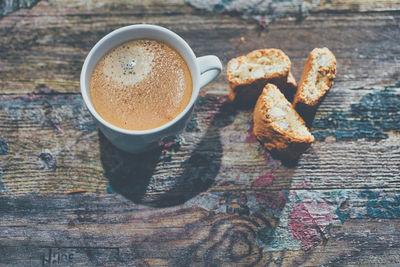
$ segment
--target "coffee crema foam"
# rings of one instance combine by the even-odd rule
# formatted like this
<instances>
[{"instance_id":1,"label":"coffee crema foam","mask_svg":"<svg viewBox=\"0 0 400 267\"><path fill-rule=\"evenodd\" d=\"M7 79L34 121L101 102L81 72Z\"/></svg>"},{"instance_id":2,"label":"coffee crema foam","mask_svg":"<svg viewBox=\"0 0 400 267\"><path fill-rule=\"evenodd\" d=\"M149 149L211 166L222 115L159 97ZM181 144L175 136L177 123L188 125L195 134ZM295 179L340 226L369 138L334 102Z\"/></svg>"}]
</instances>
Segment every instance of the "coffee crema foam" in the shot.
<instances>
[{"instance_id":1,"label":"coffee crema foam","mask_svg":"<svg viewBox=\"0 0 400 267\"><path fill-rule=\"evenodd\" d=\"M179 53L164 43L152 40L134 40L118 46L110 50L97 64L92 73L90 81L90 95L93 106L102 118L114 125L129 130L145 130L158 127L170 121L183 111L190 101L192 90L192 78L187 64Z\"/></svg>"}]
</instances>

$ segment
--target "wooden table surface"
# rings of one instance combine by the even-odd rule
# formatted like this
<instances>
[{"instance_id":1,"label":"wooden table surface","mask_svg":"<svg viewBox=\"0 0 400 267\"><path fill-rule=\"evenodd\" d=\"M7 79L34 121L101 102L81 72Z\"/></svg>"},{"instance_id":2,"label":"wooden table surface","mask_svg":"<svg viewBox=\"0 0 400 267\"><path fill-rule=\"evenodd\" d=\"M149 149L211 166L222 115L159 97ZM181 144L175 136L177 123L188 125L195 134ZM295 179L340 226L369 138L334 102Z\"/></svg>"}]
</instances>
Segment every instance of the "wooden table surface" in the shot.
<instances>
[{"instance_id":1,"label":"wooden table surface","mask_svg":"<svg viewBox=\"0 0 400 267\"><path fill-rule=\"evenodd\" d=\"M22 9L0 18L0 266L299 266L375 266L400 266L400 1L324 1L304 19L280 18L264 29L255 20L242 18L236 14L216 13L197 9L181 1L108 1L52 0L41 1L30 9ZM295 166L286 166L263 149L252 134L252 110L237 110L227 100L228 88L225 71L212 83L202 90L194 115L185 132L174 139L166 140L160 149L135 156L116 150L99 131L83 103L79 90L79 77L82 64L89 50L102 36L119 27L144 22L165 26L182 36L192 47L196 55L216 54L225 66L229 59L259 48L280 48L291 57L295 78L299 78L307 55L315 47L328 46L336 55L338 72L335 84L318 110L311 129L317 140Z\"/></svg>"}]
</instances>

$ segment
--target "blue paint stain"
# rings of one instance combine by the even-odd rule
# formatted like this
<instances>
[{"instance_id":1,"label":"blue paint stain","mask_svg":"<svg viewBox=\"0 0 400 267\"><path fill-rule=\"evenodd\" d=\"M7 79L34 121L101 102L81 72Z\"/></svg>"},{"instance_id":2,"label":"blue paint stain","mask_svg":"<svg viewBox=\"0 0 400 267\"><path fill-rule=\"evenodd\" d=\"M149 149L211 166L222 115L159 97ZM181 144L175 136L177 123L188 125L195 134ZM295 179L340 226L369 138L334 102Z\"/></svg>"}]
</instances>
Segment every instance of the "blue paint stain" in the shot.
<instances>
[{"instance_id":1,"label":"blue paint stain","mask_svg":"<svg viewBox=\"0 0 400 267\"><path fill-rule=\"evenodd\" d=\"M76 128L81 131L85 131L88 133L90 133L96 130L97 128L96 122L94 120L89 111L83 102L83 100L80 96L78 99L75 99L80 102L78 104L74 106L73 110L74 118L74 123Z\"/></svg>"},{"instance_id":2,"label":"blue paint stain","mask_svg":"<svg viewBox=\"0 0 400 267\"><path fill-rule=\"evenodd\" d=\"M196 102L196 107L199 108L200 108L206 105L207 104L213 103L214 102L212 97L208 96L199 96Z\"/></svg>"},{"instance_id":3,"label":"blue paint stain","mask_svg":"<svg viewBox=\"0 0 400 267\"><path fill-rule=\"evenodd\" d=\"M284 196L285 196L286 202L290 202L289 191L290 190L283 190L281 191Z\"/></svg>"},{"instance_id":4,"label":"blue paint stain","mask_svg":"<svg viewBox=\"0 0 400 267\"><path fill-rule=\"evenodd\" d=\"M391 199L387 199L386 197L380 197L380 192L374 192L370 190L365 190L360 193L359 196L367 199L367 216L374 218L395 219L400 218L400 195L395 196Z\"/></svg>"},{"instance_id":5,"label":"blue paint stain","mask_svg":"<svg viewBox=\"0 0 400 267\"><path fill-rule=\"evenodd\" d=\"M386 89L375 93L369 93L362 97L359 103L351 105L351 109L347 111L338 111L330 114L323 118L315 120L312 125L312 132L316 139L320 140L324 140L327 136L332 135L336 137L336 140L349 139L369 138L376 139L384 139L389 137L384 131L396 130L400 130L400 98L398 82L396 85L387 87Z\"/></svg>"},{"instance_id":6,"label":"blue paint stain","mask_svg":"<svg viewBox=\"0 0 400 267\"><path fill-rule=\"evenodd\" d=\"M3 179L3 171L1 167L0 169L0 194L5 193L3 192L8 192L9 190L5 185L3 182L2 177Z\"/></svg>"},{"instance_id":7,"label":"blue paint stain","mask_svg":"<svg viewBox=\"0 0 400 267\"><path fill-rule=\"evenodd\" d=\"M7 155L9 151L9 147L8 143L7 143L5 138L1 137L0 138L0 155Z\"/></svg>"},{"instance_id":8,"label":"blue paint stain","mask_svg":"<svg viewBox=\"0 0 400 267\"><path fill-rule=\"evenodd\" d=\"M348 212L344 212L339 208L335 210L337 211L335 212L342 224L344 223L349 216L349 213Z\"/></svg>"},{"instance_id":9,"label":"blue paint stain","mask_svg":"<svg viewBox=\"0 0 400 267\"><path fill-rule=\"evenodd\" d=\"M196 113L194 112L191 119L188 123L186 127L186 132L198 132L201 130L198 128L197 117Z\"/></svg>"},{"instance_id":10,"label":"blue paint stain","mask_svg":"<svg viewBox=\"0 0 400 267\"><path fill-rule=\"evenodd\" d=\"M220 2L215 5L214 4L213 11L213 12L220 13L224 11L226 6L227 6L234 0L221 0Z\"/></svg>"},{"instance_id":11,"label":"blue paint stain","mask_svg":"<svg viewBox=\"0 0 400 267\"><path fill-rule=\"evenodd\" d=\"M106 189L106 193L110 194L114 194L115 192L113 188L112 188L110 184L108 184Z\"/></svg>"},{"instance_id":12,"label":"blue paint stain","mask_svg":"<svg viewBox=\"0 0 400 267\"><path fill-rule=\"evenodd\" d=\"M38 124L45 128L50 126L58 133L62 134L61 122L68 124L71 120L76 129L90 133L97 129L95 121L86 107L81 96L80 95L62 94L55 94L51 91L40 92L26 96L10 97L0 96L0 109L3 110L12 122L21 121L29 121L35 124Z\"/></svg>"},{"instance_id":13,"label":"blue paint stain","mask_svg":"<svg viewBox=\"0 0 400 267\"><path fill-rule=\"evenodd\" d=\"M224 11L225 11L225 7L229 5L233 0L221 0L220 2L215 5L214 6L212 10L213 12L220 13Z\"/></svg>"},{"instance_id":14,"label":"blue paint stain","mask_svg":"<svg viewBox=\"0 0 400 267\"><path fill-rule=\"evenodd\" d=\"M97 128L97 126L94 120L88 120L84 121L76 122L76 128L81 131L87 131L85 132L90 133L96 130Z\"/></svg>"},{"instance_id":15,"label":"blue paint stain","mask_svg":"<svg viewBox=\"0 0 400 267\"><path fill-rule=\"evenodd\" d=\"M40 153L38 157L41 161L41 167L45 169L49 169L56 170L57 167L56 162L56 155L51 154L49 151L45 150L45 152Z\"/></svg>"},{"instance_id":16,"label":"blue paint stain","mask_svg":"<svg viewBox=\"0 0 400 267\"><path fill-rule=\"evenodd\" d=\"M263 243L267 245L271 243L272 242L274 237L275 231L276 228L271 226L266 226L268 227L263 227L258 230L258 237Z\"/></svg>"},{"instance_id":17,"label":"blue paint stain","mask_svg":"<svg viewBox=\"0 0 400 267\"><path fill-rule=\"evenodd\" d=\"M2 4L0 8L0 18L9 14L16 11L21 8L31 8L39 2L39 0L25 0L23 1L2 1Z\"/></svg>"},{"instance_id":18,"label":"blue paint stain","mask_svg":"<svg viewBox=\"0 0 400 267\"><path fill-rule=\"evenodd\" d=\"M364 215L362 214L358 214L356 217L356 219L363 219L364 217Z\"/></svg>"}]
</instances>

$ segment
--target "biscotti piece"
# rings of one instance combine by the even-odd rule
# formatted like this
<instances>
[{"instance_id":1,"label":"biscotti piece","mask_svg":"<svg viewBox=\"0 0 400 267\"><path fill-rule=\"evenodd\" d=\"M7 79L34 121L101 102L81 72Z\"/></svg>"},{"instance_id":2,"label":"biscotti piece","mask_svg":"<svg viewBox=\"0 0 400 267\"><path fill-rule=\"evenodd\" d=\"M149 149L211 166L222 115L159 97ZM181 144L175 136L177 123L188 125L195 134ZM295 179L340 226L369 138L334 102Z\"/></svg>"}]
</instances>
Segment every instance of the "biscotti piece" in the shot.
<instances>
[{"instance_id":1,"label":"biscotti piece","mask_svg":"<svg viewBox=\"0 0 400 267\"><path fill-rule=\"evenodd\" d=\"M276 83L286 81L291 67L291 62L287 55L282 51L278 49L259 49L251 52L245 56L238 57L230 60L227 66L227 76L230 88L229 97L231 101L247 104L253 104L255 103L263 88L267 82Z\"/></svg>"},{"instance_id":2,"label":"biscotti piece","mask_svg":"<svg viewBox=\"0 0 400 267\"><path fill-rule=\"evenodd\" d=\"M309 55L304 67L303 71L293 103L293 106L297 108L298 104L310 107L318 106L317 105L323 97L329 90L333 84L333 80L336 74L336 59L332 52L327 48L315 48Z\"/></svg>"},{"instance_id":3,"label":"biscotti piece","mask_svg":"<svg viewBox=\"0 0 400 267\"><path fill-rule=\"evenodd\" d=\"M273 153L284 159L294 159L300 156L311 144L314 140L314 138L302 119L294 109L290 102L286 99L279 89L274 84L267 84L258 99L253 113L254 124L253 131L258 140L262 142L265 148L269 150Z\"/></svg>"}]
</instances>

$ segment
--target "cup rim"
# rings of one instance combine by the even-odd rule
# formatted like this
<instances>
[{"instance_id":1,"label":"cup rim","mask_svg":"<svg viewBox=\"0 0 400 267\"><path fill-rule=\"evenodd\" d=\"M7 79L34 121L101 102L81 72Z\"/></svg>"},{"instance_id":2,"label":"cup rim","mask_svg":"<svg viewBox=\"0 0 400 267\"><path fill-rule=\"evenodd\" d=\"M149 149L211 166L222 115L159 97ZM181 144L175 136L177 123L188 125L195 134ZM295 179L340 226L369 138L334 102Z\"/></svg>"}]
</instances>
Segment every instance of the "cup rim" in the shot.
<instances>
[{"instance_id":1,"label":"cup rim","mask_svg":"<svg viewBox=\"0 0 400 267\"><path fill-rule=\"evenodd\" d=\"M92 48L86 57L81 71L80 80L80 84L81 94L87 108L95 119L108 128L119 133L129 135L145 135L157 133L166 129L175 124L187 114L193 106L198 96L199 90L198 86L198 81L194 81L200 77L195 77L197 72L200 75L196 60L196 56L191 48L184 39L174 32L161 26L150 24L135 24L133 25L125 26L112 31L100 39ZM85 79L89 62L96 50L107 40L114 37L122 32L132 30L139 29L140 27L163 32L173 37L176 41L180 42L187 51L194 62L194 70L191 70L191 73L193 81L192 95L190 100L185 109L178 114L175 118L160 126L155 128L144 130L132 130L124 129L114 125L102 118L95 109L90 99L89 92L89 88L87 88ZM110 50L111 48L104 52L102 56ZM177 52L181 54L178 50Z\"/></svg>"}]
</instances>

